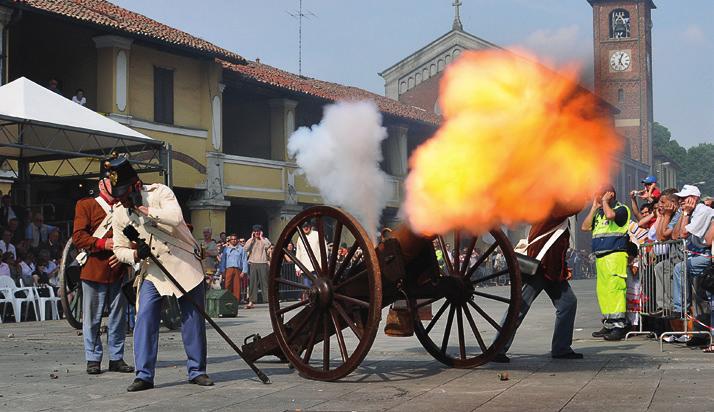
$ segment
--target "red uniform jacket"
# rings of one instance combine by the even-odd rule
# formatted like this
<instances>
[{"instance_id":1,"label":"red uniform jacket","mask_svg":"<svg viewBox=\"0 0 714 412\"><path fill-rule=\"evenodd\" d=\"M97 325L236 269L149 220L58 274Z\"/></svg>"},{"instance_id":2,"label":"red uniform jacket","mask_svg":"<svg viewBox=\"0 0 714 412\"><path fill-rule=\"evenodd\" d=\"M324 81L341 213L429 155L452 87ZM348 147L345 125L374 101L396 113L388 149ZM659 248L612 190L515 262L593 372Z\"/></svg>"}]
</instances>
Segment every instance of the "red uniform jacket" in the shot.
<instances>
[{"instance_id":1,"label":"red uniform jacket","mask_svg":"<svg viewBox=\"0 0 714 412\"><path fill-rule=\"evenodd\" d=\"M126 271L126 265L120 264L117 268L113 269L109 266L108 260L114 253L110 250L104 250L105 239L112 239L112 232L111 227L101 240L92 236L97 228L105 218L106 213L99 203L93 198L85 198L78 201L76 205L72 238L73 242L77 248L86 250L89 254L87 261L81 272L80 279L101 283L112 283L119 279Z\"/></svg>"}]
</instances>

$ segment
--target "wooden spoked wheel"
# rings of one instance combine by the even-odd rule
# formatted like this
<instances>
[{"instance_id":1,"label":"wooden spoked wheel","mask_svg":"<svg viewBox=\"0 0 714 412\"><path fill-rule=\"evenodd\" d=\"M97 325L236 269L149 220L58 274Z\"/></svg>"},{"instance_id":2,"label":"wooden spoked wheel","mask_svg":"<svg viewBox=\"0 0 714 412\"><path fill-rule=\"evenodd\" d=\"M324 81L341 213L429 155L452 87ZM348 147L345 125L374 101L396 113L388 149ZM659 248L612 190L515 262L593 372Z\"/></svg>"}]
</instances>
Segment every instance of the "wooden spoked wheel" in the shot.
<instances>
[{"instance_id":1,"label":"wooden spoked wheel","mask_svg":"<svg viewBox=\"0 0 714 412\"><path fill-rule=\"evenodd\" d=\"M269 310L274 331L281 349L293 366L305 377L318 380L335 380L344 377L357 368L370 349L379 326L382 306L382 294L381 275L376 253L367 233L353 217L341 210L324 205L307 209L299 214L288 223L275 245L270 267L269 294ZM289 286L301 291L301 300L281 303L278 292L281 287ZM299 277L293 278L280 269L285 258L295 263L296 269L301 272ZM303 227L306 223L312 225L314 233L309 233ZM344 243L347 247L339 248Z\"/></svg>"},{"instance_id":2,"label":"wooden spoked wheel","mask_svg":"<svg viewBox=\"0 0 714 412\"><path fill-rule=\"evenodd\" d=\"M70 239L65 246L60 264L59 274L60 286L59 293L64 315L69 324L76 329L82 329L82 287L80 279L81 266L76 262L75 258L78 252L71 239Z\"/></svg>"},{"instance_id":3,"label":"wooden spoked wheel","mask_svg":"<svg viewBox=\"0 0 714 412\"><path fill-rule=\"evenodd\" d=\"M424 300L409 299L415 322L415 334L426 350L436 359L449 366L463 368L475 367L489 362L506 344L515 332L521 301L521 277L513 247L504 233L495 229L480 242L474 237L467 238L459 233L453 235L453 247L448 249L447 242L443 237L438 237L434 242L440 262L440 276L433 281L438 291L437 296ZM432 303L437 309L430 320L419 320L418 309ZM476 246L485 244L482 252ZM457 251L452 258L449 249Z\"/></svg>"}]
</instances>

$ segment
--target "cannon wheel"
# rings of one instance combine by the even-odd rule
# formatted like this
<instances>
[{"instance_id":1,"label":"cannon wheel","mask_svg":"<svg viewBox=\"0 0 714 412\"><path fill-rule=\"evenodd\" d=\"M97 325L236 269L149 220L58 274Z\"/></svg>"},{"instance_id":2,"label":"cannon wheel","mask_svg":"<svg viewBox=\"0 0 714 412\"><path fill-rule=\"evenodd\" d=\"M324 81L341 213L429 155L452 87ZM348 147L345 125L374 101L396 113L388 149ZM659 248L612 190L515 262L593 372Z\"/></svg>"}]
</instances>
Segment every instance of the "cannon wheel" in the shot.
<instances>
[{"instance_id":1,"label":"cannon wheel","mask_svg":"<svg viewBox=\"0 0 714 412\"><path fill-rule=\"evenodd\" d=\"M311 379L330 381L339 379L354 371L365 357L372 345L379 327L382 305L381 273L375 249L366 232L352 216L336 208L324 206L318 206L307 209L299 214L288 223L275 245L270 267L269 294L269 310L274 332L282 351L301 375ZM318 268L316 275L310 274L311 286L285 278L281 270L281 263L287 255L303 272L307 271L305 263L297 259L293 251L288 251L288 243L303 244L313 267ZM301 227L304 222L312 222L317 229L320 247L318 251L313 250L306 241ZM293 302L281 302L278 293L280 284L300 290L304 296L304 300ZM350 246L344 259L338 259L338 248L344 242ZM318 343L322 348L321 355L316 349ZM328 241L335 246L328 251Z\"/></svg>"},{"instance_id":2,"label":"cannon wheel","mask_svg":"<svg viewBox=\"0 0 714 412\"><path fill-rule=\"evenodd\" d=\"M439 277L435 282L443 293L437 297L422 301L410 298L410 305L415 322L415 334L423 346L434 358L451 367L464 368L474 367L487 363L501 351L517 329L517 318L521 302L521 277L515 253L509 240L501 230L494 230L489 233L495 241L476 259L472 261L476 244L476 237L462 243L460 233L453 235L457 252L466 249L462 265L458 259L451 259L446 251L445 240L441 235L438 242L444 258ZM508 291L510 296L505 297L479 288L489 282L508 276L510 283ZM418 313L418 309L434 302L438 308L431 319L422 321ZM499 250L505 259L505 267L495 267L489 263ZM456 317L456 329L452 329L454 321Z\"/></svg>"},{"instance_id":3,"label":"cannon wheel","mask_svg":"<svg viewBox=\"0 0 714 412\"><path fill-rule=\"evenodd\" d=\"M82 329L82 287L80 279L81 266L78 265L75 260L76 253L78 252L71 239L69 239L63 250L59 273L60 286L59 293L64 315L69 324L76 329Z\"/></svg>"}]
</instances>

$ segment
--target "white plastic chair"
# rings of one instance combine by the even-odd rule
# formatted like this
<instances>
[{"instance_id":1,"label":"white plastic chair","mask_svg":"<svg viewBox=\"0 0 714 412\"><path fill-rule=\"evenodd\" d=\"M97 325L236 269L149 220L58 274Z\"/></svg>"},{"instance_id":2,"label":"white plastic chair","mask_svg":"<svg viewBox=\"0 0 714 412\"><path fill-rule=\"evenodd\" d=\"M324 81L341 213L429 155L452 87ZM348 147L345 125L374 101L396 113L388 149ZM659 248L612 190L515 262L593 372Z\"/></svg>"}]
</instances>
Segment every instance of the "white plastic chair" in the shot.
<instances>
[{"instance_id":1,"label":"white plastic chair","mask_svg":"<svg viewBox=\"0 0 714 412\"><path fill-rule=\"evenodd\" d=\"M0 288L9 290L9 297L12 301L13 310L16 322L21 322L22 304L26 303L25 316L26 320L29 313L30 304L32 304L36 318L38 315L37 301L35 299L35 294L32 287L16 287L14 281L9 276L0 276Z\"/></svg>"},{"instance_id":2,"label":"white plastic chair","mask_svg":"<svg viewBox=\"0 0 714 412\"><path fill-rule=\"evenodd\" d=\"M52 320L59 320L59 306L60 298L55 296L54 292L54 288L50 286L42 286L40 287L34 287L35 296L39 305L39 320L44 321L46 320L46 307L47 303L50 303L52 314ZM39 295L39 289L45 289L49 290L49 297L44 297Z\"/></svg>"},{"instance_id":3,"label":"white plastic chair","mask_svg":"<svg viewBox=\"0 0 714 412\"><path fill-rule=\"evenodd\" d=\"M0 323L3 323L5 317L8 304L13 308L14 299L12 291L8 288L1 287L0 290L0 305L2 305L2 313L0 316Z\"/></svg>"},{"instance_id":4,"label":"white plastic chair","mask_svg":"<svg viewBox=\"0 0 714 412\"><path fill-rule=\"evenodd\" d=\"M22 322L22 304L25 303L25 320L27 320L27 316L30 312L30 303L35 311L35 317L37 317L37 302L35 299L35 291L30 287L19 287L15 286L15 282L8 276L0 276L0 288L6 289L10 289L10 297L12 300L12 306L15 317L15 322ZM22 285L22 280L20 280L20 285Z\"/></svg>"}]
</instances>

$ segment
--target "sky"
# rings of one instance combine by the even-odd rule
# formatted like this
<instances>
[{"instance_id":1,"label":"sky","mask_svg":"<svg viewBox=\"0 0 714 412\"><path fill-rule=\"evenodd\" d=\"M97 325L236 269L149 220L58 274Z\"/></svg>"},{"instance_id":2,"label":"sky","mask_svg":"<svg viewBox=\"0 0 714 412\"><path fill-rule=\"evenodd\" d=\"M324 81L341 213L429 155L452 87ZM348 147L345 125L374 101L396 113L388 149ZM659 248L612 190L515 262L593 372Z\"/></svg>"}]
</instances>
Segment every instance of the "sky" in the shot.
<instances>
[{"instance_id":1,"label":"sky","mask_svg":"<svg viewBox=\"0 0 714 412\"><path fill-rule=\"evenodd\" d=\"M384 95L384 81L377 74L450 30L454 14L453 0L303 0L303 14L312 14L302 21L302 75L362 88ZM714 24L714 0L654 0L657 7L653 12L653 35L654 119L669 128L674 138L685 147L714 142ZM299 0L113 0L116 4L197 36L252 60L260 58L262 63L298 73L298 21L289 14L297 13ZM592 36L592 9L586 0L462 0L461 19L465 31L501 46L525 48L555 65L575 62L584 69L583 79L592 78L593 41Z\"/></svg>"}]
</instances>

